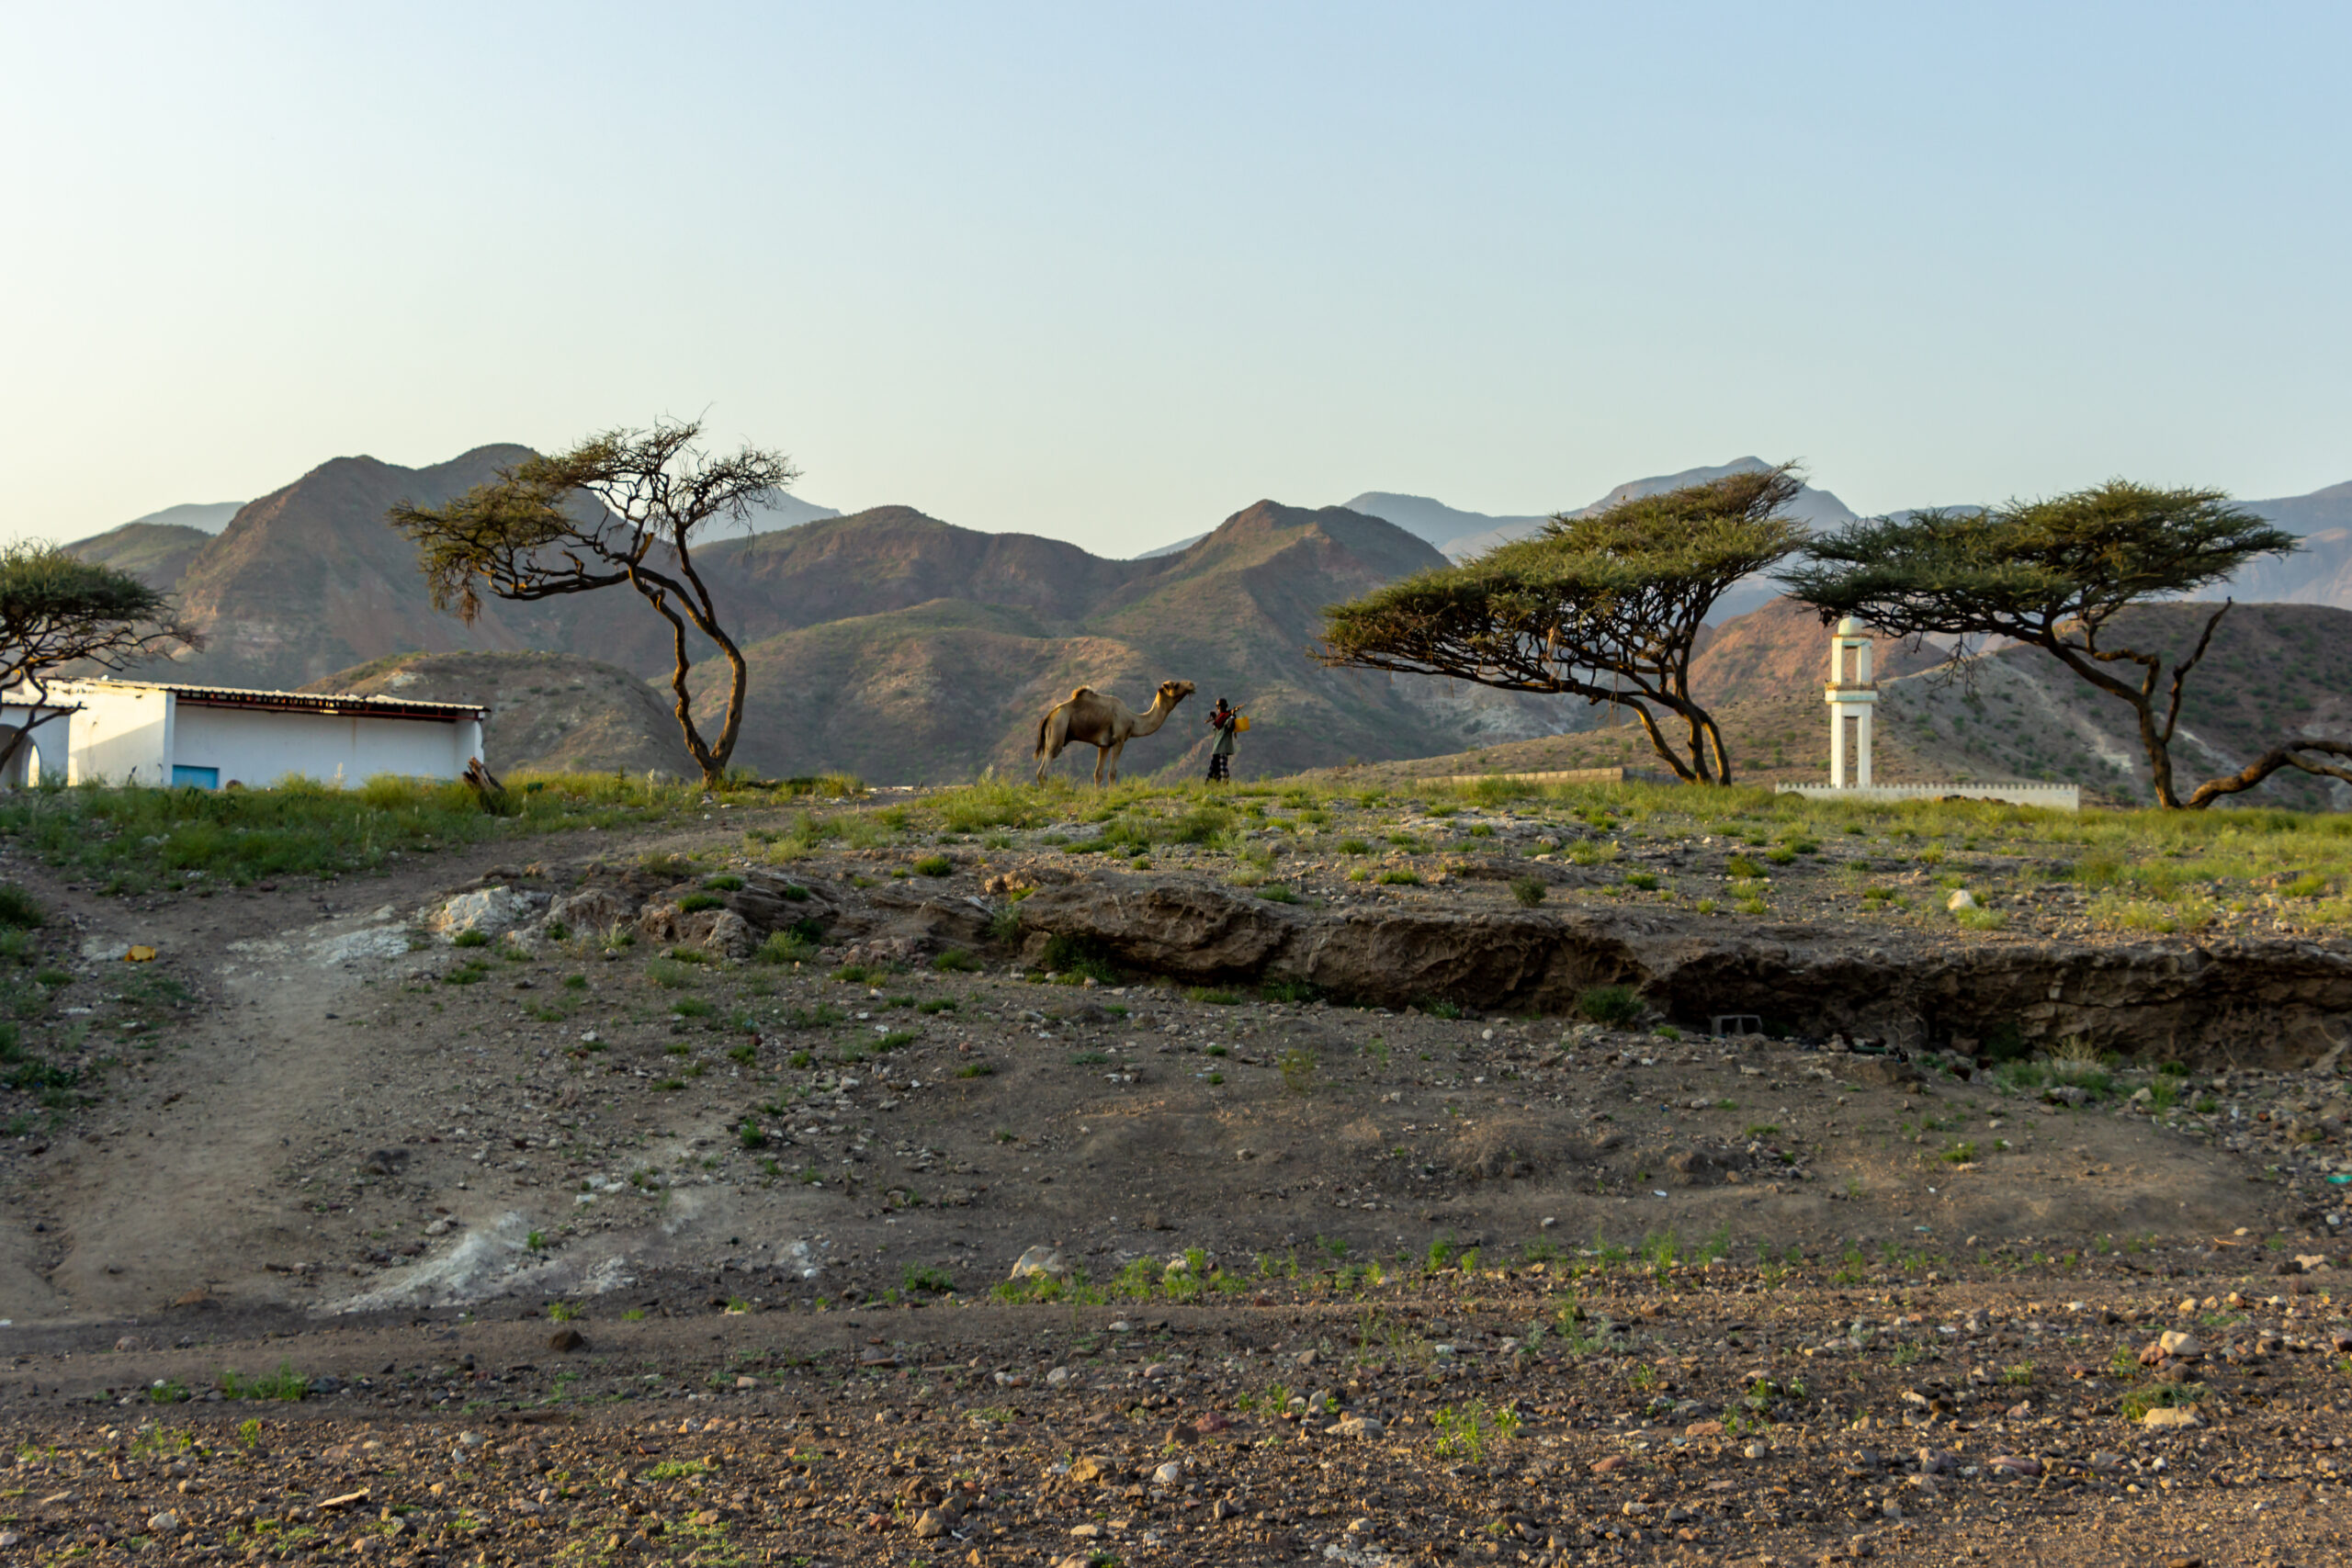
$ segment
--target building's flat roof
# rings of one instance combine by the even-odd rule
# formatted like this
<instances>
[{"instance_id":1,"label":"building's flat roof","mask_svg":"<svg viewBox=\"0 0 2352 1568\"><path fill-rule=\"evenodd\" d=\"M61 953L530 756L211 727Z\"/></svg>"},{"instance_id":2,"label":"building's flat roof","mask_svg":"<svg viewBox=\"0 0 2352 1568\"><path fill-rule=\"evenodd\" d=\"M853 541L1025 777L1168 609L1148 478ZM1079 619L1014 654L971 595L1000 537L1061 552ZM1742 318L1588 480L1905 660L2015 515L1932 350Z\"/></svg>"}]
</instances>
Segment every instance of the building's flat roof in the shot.
<instances>
[{"instance_id":1,"label":"building's flat roof","mask_svg":"<svg viewBox=\"0 0 2352 1568\"><path fill-rule=\"evenodd\" d=\"M52 691L67 694L85 689L148 690L173 693L181 702L208 706L444 721L486 717L486 708L482 705L425 702L354 694L317 694L209 687L187 683L90 679L50 682Z\"/></svg>"}]
</instances>

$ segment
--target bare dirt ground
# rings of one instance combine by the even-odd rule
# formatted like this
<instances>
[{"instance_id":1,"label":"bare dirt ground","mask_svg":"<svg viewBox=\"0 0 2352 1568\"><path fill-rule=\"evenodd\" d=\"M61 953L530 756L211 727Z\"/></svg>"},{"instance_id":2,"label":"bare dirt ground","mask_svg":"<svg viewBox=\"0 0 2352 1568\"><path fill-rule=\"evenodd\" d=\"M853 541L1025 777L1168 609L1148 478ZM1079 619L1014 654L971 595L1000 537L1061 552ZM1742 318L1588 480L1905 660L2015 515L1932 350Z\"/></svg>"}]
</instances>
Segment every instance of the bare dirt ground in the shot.
<instances>
[{"instance_id":1,"label":"bare dirt ground","mask_svg":"<svg viewBox=\"0 0 2352 1568\"><path fill-rule=\"evenodd\" d=\"M1227 886L1235 856L1166 847L1145 871L1038 842L821 841L780 866L760 846L788 818L732 811L699 829L539 839L359 878L123 900L6 868L61 915L40 936L123 1055L97 1104L24 1127L0 1152L0 1417L21 1446L0 1506L0 1550L32 1560L338 1554L430 1562L630 1558L720 1562L1810 1562L1826 1553L1923 1562L2022 1553L2053 1563L2342 1561L2346 1335L2326 1177L2344 1105L2334 1073L2092 1071L2086 1087L1938 1054L1856 1054L1827 1039L1726 1038L1461 1006L1360 1008L1287 986L1179 985L1137 970L1043 980L1036 939L1000 921L1012 886ZM1503 896L1492 879L1370 887L1334 877L1325 897L1453 908ZM485 946L424 934L451 895L488 888ZM697 888L786 937L732 961ZM550 931L546 898L615 898L622 918ZM996 1290L1031 1247L1057 1251L1054 1276ZM2165 1329L2199 1342L2142 1360ZM2199 1424L2145 1427L2150 1404Z\"/></svg>"}]
</instances>

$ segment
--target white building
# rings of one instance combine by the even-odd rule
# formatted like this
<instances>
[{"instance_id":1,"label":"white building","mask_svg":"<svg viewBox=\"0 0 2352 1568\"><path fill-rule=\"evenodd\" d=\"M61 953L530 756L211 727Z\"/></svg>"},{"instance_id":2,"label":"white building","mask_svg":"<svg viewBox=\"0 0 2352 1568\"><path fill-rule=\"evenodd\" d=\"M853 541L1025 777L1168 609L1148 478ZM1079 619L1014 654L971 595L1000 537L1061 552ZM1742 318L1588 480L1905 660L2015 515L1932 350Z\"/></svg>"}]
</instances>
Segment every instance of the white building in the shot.
<instances>
[{"instance_id":1,"label":"white building","mask_svg":"<svg viewBox=\"0 0 2352 1568\"><path fill-rule=\"evenodd\" d=\"M481 752L484 708L471 705L419 702L349 694L317 694L99 679L50 682L51 706L74 710L43 721L35 731L40 776L74 784L261 787L292 775L353 788L377 774L455 780ZM12 767L17 783L33 774ZM15 723L21 710L11 706L6 715Z\"/></svg>"},{"instance_id":2,"label":"white building","mask_svg":"<svg viewBox=\"0 0 2352 1568\"><path fill-rule=\"evenodd\" d=\"M66 779L71 714L59 705L0 700L0 724L8 733L0 733L0 742L13 738L13 731L30 727L25 741L0 771L0 790L24 787L28 781L42 780L62 784Z\"/></svg>"}]
</instances>

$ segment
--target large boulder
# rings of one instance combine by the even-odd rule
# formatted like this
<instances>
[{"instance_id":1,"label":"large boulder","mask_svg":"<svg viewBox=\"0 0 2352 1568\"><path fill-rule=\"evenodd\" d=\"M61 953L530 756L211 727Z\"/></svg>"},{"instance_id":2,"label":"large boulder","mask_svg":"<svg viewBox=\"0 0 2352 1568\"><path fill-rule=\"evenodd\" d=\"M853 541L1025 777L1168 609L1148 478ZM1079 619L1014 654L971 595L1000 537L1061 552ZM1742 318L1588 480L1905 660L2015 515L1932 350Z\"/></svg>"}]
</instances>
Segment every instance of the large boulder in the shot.
<instances>
[{"instance_id":1,"label":"large boulder","mask_svg":"<svg viewBox=\"0 0 2352 1568\"><path fill-rule=\"evenodd\" d=\"M1481 1006L1566 1007L1588 986L1624 976L1633 966L1623 960L1620 942L1591 941L1567 920L1543 914L1463 914L1402 908L1357 908L1307 926L1271 966L1280 976L1301 979L1336 996L1400 1006L1451 998Z\"/></svg>"},{"instance_id":2,"label":"large boulder","mask_svg":"<svg viewBox=\"0 0 2352 1568\"><path fill-rule=\"evenodd\" d=\"M548 908L548 922L562 925L574 935L601 935L628 925L634 919L641 901L613 886L589 886L573 893L557 896Z\"/></svg>"},{"instance_id":3,"label":"large boulder","mask_svg":"<svg viewBox=\"0 0 2352 1568\"><path fill-rule=\"evenodd\" d=\"M709 955L739 960L749 957L760 945L760 937L741 916L724 907L686 911L674 902L658 900L647 903L637 914L636 925L640 935L653 942L694 947Z\"/></svg>"},{"instance_id":4,"label":"large boulder","mask_svg":"<svg viewBox=\"0 0 2352 1568\"><path fill-rule=\"evenodd\" d=\"M427 929L450 938L469 931L493 936L526 922L546 897L503 886L494 886L452 896L426 914Z\"/></svg>"},{"instance_id":5,"label":"large boulder","mask_svg":"<svg viewBox=\"0 0 2352 1568\"><path fill-rule=\"evenodd\" d=\"M1039 889L1016 906L1025 936L1024 953L1035 959L1052 936L1070 937L1096 944L1119 962L1154 973L1201 981L1256 976L1290 938L1295 922L1269 904L1193 883L1104 879Z\"/></svg>"}]
</instances>

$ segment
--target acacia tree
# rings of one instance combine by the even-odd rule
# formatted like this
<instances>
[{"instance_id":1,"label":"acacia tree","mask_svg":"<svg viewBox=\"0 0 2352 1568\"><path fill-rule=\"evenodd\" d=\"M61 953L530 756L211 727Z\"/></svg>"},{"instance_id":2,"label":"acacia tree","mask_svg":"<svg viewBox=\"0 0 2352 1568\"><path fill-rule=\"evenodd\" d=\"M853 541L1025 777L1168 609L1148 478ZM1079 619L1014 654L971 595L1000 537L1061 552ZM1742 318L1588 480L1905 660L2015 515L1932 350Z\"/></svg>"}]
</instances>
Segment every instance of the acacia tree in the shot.
<instances>
[{"instance_id":1,"label":"acacia tree","mask_svg":"<svg viewBox=\"0 0 2352 1568\"><path fill-rule=\"evenodd\" d=\"M85 561L51 544L19 540L0 547L0 692L8 703L28 708L22 723L0 726L0 775L7 773L36 725L58 712L80 712L80 704L51 703L50 682L75 664L118 671L180 647L201 648L202 637L172 617L168 596L118 568Z\"/></svg>"},{"instance_id":2,"label":"acacia tree","mask_svg":"<svg viewBox=\"0 0 2352 1568\"><path fill-rule=\"evenodd\" d=\"M700 422L662 422L647 430L616 430L591 436L566 452L527 459L442 507L396 504L388 520L416 544L435 606L473 621L483 592L524 603L627 584L669 622L673 632L674 714L707 786L722 780L739 734L749 671L741 651L721 624L712 595L692 557L697 539L714 522L740 522L799 474L783 454L752 447L717 457L699 447ZM732 675L716 739L707 739L695 722L690 687L689 625L718 648Z\"/></svg>"},{"instance_id":3,"label":"acacia tree","mask_svg":"<svg viewBox=\"0 0 2352 1568\"><path fill-rule=\"evenodd\" d=\"M1791 464L1630 500L1592 516L1556 515L1529 538L1510 542L1462 565L1423 572L1327 611L1318 660L1326 665L1443 676L1504 690L1581 696L1589 703L1621 703L1634 710L1658 755L1686 782L1731 784L1732 762L1716 721L1690 694L1690 666L1698 633L1717 599L1737 581L1781 560L1802 542L1801 525L1785 513L1802 486Z\"/></svg>"},{"instance_id":4,"label":"acacia tree","mask_svg":"<svg viewBox=\"0 0 2352 1568\"><path fill-rule=\"evenodd\" d=\"M2282 767L2352 779L2326 756L2352 756L2352 748L2332 741L2287 739L2238 774L2206 782L2183 799L2177 790L2170 753L2188 679L2204 656L2231 601L2213 610L2187 659L2123 641L2115 618L2134 605L2190 593L2225 580L2252 559L2297 550L2298 540L2209 489L2163 490L2116 479L2087 490L1975 512L1936 511L1860 521L1811 541L1803 560L1779 577L1792 596L1818 609L1825 624L1849 614L1893 636L1952 636L1956 661L1987 639L2008 639L2043 649L2087 683L2132 708L2161 807L2195 808L2256 785Z\"/></svg>"}]
</instances>

